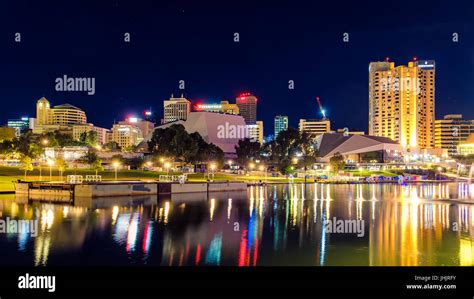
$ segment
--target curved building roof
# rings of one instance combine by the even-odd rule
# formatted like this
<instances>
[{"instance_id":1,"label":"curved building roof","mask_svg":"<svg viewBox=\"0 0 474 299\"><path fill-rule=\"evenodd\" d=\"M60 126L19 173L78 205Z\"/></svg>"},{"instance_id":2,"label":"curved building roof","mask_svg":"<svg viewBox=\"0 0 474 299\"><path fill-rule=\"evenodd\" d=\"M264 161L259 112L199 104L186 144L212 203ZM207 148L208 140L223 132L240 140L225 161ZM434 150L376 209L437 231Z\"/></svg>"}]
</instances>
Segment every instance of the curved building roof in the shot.
<instances>
[{"instance_id":1,"label":"curved building roof","mask_svg":"<svg viewBox=\"0 0 474 299\"><path fill-rule=\"evenodd\" d=\"M66 109L77 110L81 111L83 110L79 108L70 104L66 103L66 104L57 105L52 108L55 109Z\"/></svg>"}]
</instances>

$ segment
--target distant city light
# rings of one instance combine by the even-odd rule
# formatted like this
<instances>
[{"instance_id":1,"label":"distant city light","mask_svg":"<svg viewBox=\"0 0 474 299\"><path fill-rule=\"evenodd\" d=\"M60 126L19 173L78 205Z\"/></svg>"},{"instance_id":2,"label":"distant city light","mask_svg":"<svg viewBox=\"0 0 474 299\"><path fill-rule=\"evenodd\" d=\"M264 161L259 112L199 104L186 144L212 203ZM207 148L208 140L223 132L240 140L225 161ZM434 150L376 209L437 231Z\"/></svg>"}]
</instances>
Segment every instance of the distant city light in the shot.
<instances>
[{"instance_id":1,"label":"distant city light","mask_svg":"<svg viewBox=\"0 0 474 299\"><path fill-rule=\"evenodd\" d=\"M145 111L145 115L147 116L151 116L152 114L152 112L150 111Z\"/></svg>"},{"instance_id":2,"label":"distant city light","mask_svg":"<svg viewBox=\"0 0 474 299\"><path fill-rule=\"evenodd\" d=\"M136 117L130 117L129 120L130 123L137 123L138 122L138 118Z\"/></svg>"}]
</instances>

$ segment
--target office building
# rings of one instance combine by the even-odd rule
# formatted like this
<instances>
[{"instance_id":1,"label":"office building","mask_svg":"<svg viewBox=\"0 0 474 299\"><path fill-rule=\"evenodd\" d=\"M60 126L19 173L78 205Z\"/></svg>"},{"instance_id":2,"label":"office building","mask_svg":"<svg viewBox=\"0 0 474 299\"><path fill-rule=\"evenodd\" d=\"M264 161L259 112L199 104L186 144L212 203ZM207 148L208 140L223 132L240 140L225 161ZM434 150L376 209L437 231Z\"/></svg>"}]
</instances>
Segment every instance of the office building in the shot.
<instances>
[{"instance_id":1,"label":"office building","mask_svg":"<svg viewBox=\"0 0 474 299\"><path fill-rule=\"evenodd\" d=\"M457 152L459 155L463 155L465 156L470 155L474 155L474 134L472 134L465 140L460 142L457 146Z\"/></svg>"},{"instance_id":2,"label":"office building","mask_svg":"<svg viewBox=\"0 0 474 299\"><path fill-rule=\"evenodd\" d=\"M49 101L43 97L37 101L36 110L36 122L32 133L39 134L59 130L70 130L73 125L87 124L87 118L85 112L79 108L69 104L64 104L51 107Z\"/></svg>"},{"instance_id":3,"label":"office building","mask_svg":"<svg viewBox=\"0 0 474 299\"><path fill-rule=\"evenodd\" d=\"M395 66L394 62L372 62L369 66L369 135L388 137L399 142L402 146L412 148L433 148L435 144L434 130L435 116L435 62L427 60L419 61L413 60L406 65Z\"/></svg>"},{"instance_id":4,"label":"office building","mask_svg":"<svg viewBox=\"0 0 474 299\"><path fill-rule=\"evenodd\" d=\"M103 128L97 127L90 123L86 124L76 125L72 126L72 135L74 140L79 141L80 141L82 133L87 133L92 131L96 133L97 139L97 144L102 145L107 143L107 133L111 131L110 130Z\"/></svg>"},{"instance_id":5,"label":"office building","mask_svg":"<svg viewBox=\"0 0 474 299\"><path fill-rule=\"evenodd\" d=\"M115 142L119 145L122 150L126 150L139 144L143 139L142 134L139 128L133 125L123 124L114 124L111 131L111 135L112 139L111 141Z\"/></svg>"},{"instance_id":6,"label":"office building","mask_svg":"<svg viewBox=\"0 0 474 299\"><path fill-rule=\"evenodd\" d=\"M462 142L467 140L470 135L474 133L474 120L467 120L462 118L462 114L452 114L448 115L445 115L443 119L439 120L435 120L435 147L438 148L448 149L448 155L452 156L458 154L458 145Z\"/></svg>"},{"instance_id":7,"label":"office building","mask_svg":"<svg viewBox=\"0 0 474 299\"><path fill-rule=\"evenodd\" d=\"M247 125L252 125L256 124L257 114L257 98L249 93L243 93L236 98L236 103L239 109L239 114L243 117Z\"/></svg>"},{"instance_id":8,"label":"office building","mask_svg":"<svg viewBox=\"0 0 474 299\"><path fill-rule=\"evenodd\" d=\"M21 117L23 118L17 119L9 119L7 123L7 127L12 128L15 130L15 136L18 137L24 132L28 130L33 129L35 124L35 118Z\"/></svg>"},{"instance_id":9,"label":"office building","mask_svg":"<svg viewBox=\"0 0 474 299\"><path fill-rule=\"evenodd\" d=\"M254 142L258 142L261 144L263 144L264 139L263 126L263 121L256 121L256 123L254 124L247 125L247 129L248 135L250 140Z\"/></svg>"},{"instance_id":10,"label":"office building","mask_svg":"<svg viewBox=\"0 0 474 299\"><path fill-rule=\"evenodd\" d=\"M199 103L194 106L194 110L197 112L210 112L221 113L234 114L238 115L239 113L239 109L237 105L238 104L230 104L229 101L224 100L217 104L207 104Z\"/></svg>"},{"instance_id":11,"label":"office building","mask_svg":"<svg viewBox=\"0 0 474 299\"><path fill-rule=\"evenodd\" d=\"M180 98L174 98L172 94L170 99L164 101L164 112L163 123L167 123L179 120L186 120L191 110L191 102L182 96L182 94Z\"/></svg>"},{"instance_id":12,"label":"office building","mask_svg":"<svg viewBox=\"0 0 474 299\"><path fill-rule=\"evenodd\" d=\"M281 131L284 131L288 129L288 116L277 115L274 119L274 138L276 139Z\"/></svg>"},{"instance_id":13,"label":"office building","mask_svg":"<svg viewBox=\"0 0 474 299\"><path fill-rule=\"evenodd\" d=\"M155 126L156 125L152 122L132 116L133 117L129 117L123 121L120 121L119 124L130 125L134 126L139 128L141 133L143 137L148 136L153 130Z\"/></svg>"},{"instance_id":14,"label":"office building","mask_svg":"<svg viewBox=\"0 0 474 299\"><path fill-rule=\"evenodd\" d=\"M329 133L331 130L330 124L330 120L328 119L321 119L323 120L315 119L300 119L299 124L299 131L302 132L306 132L314 136L315 137L325 133Z\"/></svg>"}]
</instances>

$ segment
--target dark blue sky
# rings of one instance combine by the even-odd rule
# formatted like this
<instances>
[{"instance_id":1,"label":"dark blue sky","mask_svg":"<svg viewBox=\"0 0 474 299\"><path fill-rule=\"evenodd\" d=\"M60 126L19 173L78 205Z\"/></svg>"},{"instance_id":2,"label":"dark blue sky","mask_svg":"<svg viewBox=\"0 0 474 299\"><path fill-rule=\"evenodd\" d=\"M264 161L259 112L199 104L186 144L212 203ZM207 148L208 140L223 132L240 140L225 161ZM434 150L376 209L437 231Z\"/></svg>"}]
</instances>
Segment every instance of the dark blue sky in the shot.
<instances>
[{"instance_id":1,"label":"dark blue sky","mask_svg":"<svg viewBox=\"0 0 474 299\"><path fill-rule=\"evenodd\" d=\"M259 98L258 117L265 122L265 136L273 131L273 117L278 114L288 114L291 126L297 126L298 119L320 117L314 96L320 96L334 129L344 126L367 131L368 99L368 63L389 57L398 64L405 64L413 57L436 60L436 113L438 117L448 113L462 113L469 118L474 118L473 104L474 80L474 1L375 1L313 1L292 1L64 1L0 1L0 88L2 100L0 123L25 115L34 116L35 100L44 95L55 105L67 102L86 110L89 122L105 127L133 112L140 113L151 106L162 115L162 101L172 93L179 94L178 80L186 80L185 95L192 100L216 102L222 98L234 100L241 91L251 92ZM88 96L84 93L56 92L54 80L63 75L96 78L96 95ZM131 44L123 43L123 32L131 32ZM22 43L14 43L14 32L22 32ZM350 33L350 43L342 43L342 32ZM233 32L240 32L240 43L233 43ZM459 32L459 43L452 43L452 32ZM295 90L288 90L289 79L295 80Z\"/></svg>"}]
</instances>

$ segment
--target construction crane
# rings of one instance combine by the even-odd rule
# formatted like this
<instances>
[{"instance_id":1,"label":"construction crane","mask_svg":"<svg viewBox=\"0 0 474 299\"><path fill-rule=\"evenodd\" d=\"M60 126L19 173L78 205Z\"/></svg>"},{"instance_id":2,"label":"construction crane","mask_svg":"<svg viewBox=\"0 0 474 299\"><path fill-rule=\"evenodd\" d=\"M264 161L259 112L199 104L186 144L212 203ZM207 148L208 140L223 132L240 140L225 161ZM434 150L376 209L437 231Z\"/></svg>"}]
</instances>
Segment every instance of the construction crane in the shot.
<instances>
[{"instance_id":1,"label":"construction crane","mask_svg":"<svg viewBox=\"0 0 474 299\"><path fill-rule=\"evenodd\" d=\"M317 102L321 113L323 117L323 119L326 119L325 111L322 106L320 100L320 98L318 97L316 97Z\"/></svg>"}]
</instances>

